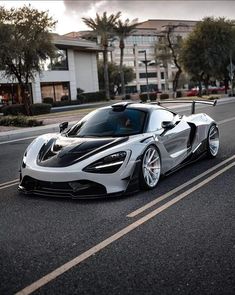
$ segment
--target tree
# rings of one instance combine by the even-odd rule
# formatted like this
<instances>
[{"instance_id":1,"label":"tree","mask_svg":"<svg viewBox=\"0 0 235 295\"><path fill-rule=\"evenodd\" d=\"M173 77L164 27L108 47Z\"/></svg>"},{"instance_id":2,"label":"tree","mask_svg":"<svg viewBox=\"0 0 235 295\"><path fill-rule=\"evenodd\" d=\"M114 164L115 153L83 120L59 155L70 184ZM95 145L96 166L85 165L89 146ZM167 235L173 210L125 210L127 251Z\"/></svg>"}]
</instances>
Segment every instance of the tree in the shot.
<instances>
[{"instance_id":1,"label":"tree","mask_svg":"<svg viewBox=\"0 0 235 295\"><path fill-rule=\"evenodd\" d=\"M106 98L110 100L109 87L108 66L108 52L109 40L113 35L114 26L116 25L117 21L121 14L121 12L107 16L107 12L104 12L102 16L101 16L97 13L95 19L89 18L82 18L84 22L87 26L93 30L96 35L96 36L101 38L101 42L100 42L103 48L103 55L104 71L103 75L104 75L105 86Z\"/></svg>"},{"instance_id":2,"label":"tree","mask_svg":"<svg viewBox=\"0 0 235 295\"><path fill-rule=\"evenodd\" d=\"M199 93L201 96L202 82L204 83L208 92L209 81L212 76L215 79L220 79L222 74L225 74L225 68L229 63L229 56L231 52L234 52L234 35L232 26L232 22L223 18L219 18L207 17L197 24L193 31L189 34L188 38L184 40L180 58L184 68L191 76L199 82Z\"/></svg>"},{"instance_id":3,"label":"tree","mask_svg":"<svg viewBox=\"0 0 235 295\"><path fill-rule=\"evenodd\" d=\"M19 82L21 97L26 109L26 113L30 116L30 108L31 100L28 94L29 92L29 83L34 80L35 74L43 69L42 61L54 56L55 47L52 43L52 37L49 31L54 27L56 22L50 17L48 16L48 12L40 12L36 9L34 9L29 6L24 6L20 8L11 8L10 10L0 7L0 67L4 72L5 76L8 78L14 78Z\"/></svg>"},{"instance_id":4,"label":"tree","mask_svg":"<svg viewBox=\"0 0 235 295\"><path fill-rule=\"evenodd\" d=\"M117 64L108 62L108 66L109 84L110 89L110 93L114 95L121 92L121 85L120 68ZM124 83L126 84L134 80L135 79L135 75L132 67L128 67L124 65L123 66L124 78ZM100 63L98 65L98 69L99 85L101 89L105 87L103 72L104 65Z\"/></svg>"},{"instance_id":5,"label":"tree","mask_svg":"<svg viewBox=\"0 0 235 295\"><path fill-rule=\"evenodd\" d=\"M165 85L165 89L167 90L169 89L169 85L168 68L168 62L169 64L172 60L171 54L168 46L167 45L166 36L164 35L160 35L158 39L158 42L155 47L155 52L156 62L158 65L162 64L164 69Z\"/></svg>"},{"instance_id":6,"label":"tree","mask_svg":"<svg viewBox=\"0 0 235 295\"><path fill-rule=\"evenodd\" d=\"M121 89L122 89L121 93L124 98L125 96L125 83L123 65L123 59L124 55L125 41L124 41L128 36L132 34L135 29L137 25L137 19L132 20L131 23L129 19L127 19L123 22L120 20L119 19L114 29L115 35L119 38L120 58L120 65L121 85Z\"/></svg>"},{"instance_id":7,"label":"tree","mask_svg":"<svg viewBox=\"0 0 235 295\"><path fill-rule=\"evenodd\" d=\"M182 47L182 38L183 37L178 34L176 34L176 29L182 27L187 27L187 25L178 23L180 24L174 25L170 25L172 24L167 25L161 33L161 35L159 38L159 42L156 46L156 59L162 61L165 71L166 83L166 85L168 89L168 83L167 79L168 75L168 63L172 63L172 61L177 69L177 70L174 76L173 81L173 87L174 97L175 95L178 87L180 76L182 73L182 67L179 60L181 47Z\"/></svg>"}]
</instances>

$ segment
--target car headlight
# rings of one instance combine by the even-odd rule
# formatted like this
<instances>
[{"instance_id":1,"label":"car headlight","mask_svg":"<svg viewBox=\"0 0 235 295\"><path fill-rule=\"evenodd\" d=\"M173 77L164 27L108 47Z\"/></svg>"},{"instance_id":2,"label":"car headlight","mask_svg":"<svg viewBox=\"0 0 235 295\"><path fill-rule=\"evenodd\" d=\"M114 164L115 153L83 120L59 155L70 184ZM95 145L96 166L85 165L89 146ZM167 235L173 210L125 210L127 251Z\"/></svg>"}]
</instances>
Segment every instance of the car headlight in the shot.
<instances>
[{"instance_id":1,"label":"car headlight","mask_svg":"<svg viewBox=\"0 0 235 295\"><path fill-rule=\"evenodd\" d=\"M107 156L89 165L83 169L83 171L93 173L113 173L117 171L120 168L124 161L127 153L125 151L121 151Z\"/></svg>"}]
</instances>

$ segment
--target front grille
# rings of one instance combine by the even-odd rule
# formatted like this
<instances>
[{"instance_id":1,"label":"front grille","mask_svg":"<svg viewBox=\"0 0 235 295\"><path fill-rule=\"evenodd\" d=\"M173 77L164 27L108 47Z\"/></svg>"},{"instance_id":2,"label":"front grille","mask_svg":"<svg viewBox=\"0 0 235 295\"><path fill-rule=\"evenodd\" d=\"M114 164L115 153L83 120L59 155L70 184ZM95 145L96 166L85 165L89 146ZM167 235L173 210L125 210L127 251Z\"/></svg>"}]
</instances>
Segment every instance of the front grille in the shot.
<instances>
[{"instance_id":1,"label":"front grille","mask_svg":"<svg viewBox=\"0 0 235 295\"><path fill-rule=\"evenodd\" d=\"M56 182L40 181L28 176L25 176L20 184L20 188L23 192L27 193L31 193L44 196L65 197L80 198L85 197L89 197L93 198L103 196L107 194L106 188L102 185L98 183L91 181L87 180L83 180L68 182Z\"/></svg>"}]
</instances>

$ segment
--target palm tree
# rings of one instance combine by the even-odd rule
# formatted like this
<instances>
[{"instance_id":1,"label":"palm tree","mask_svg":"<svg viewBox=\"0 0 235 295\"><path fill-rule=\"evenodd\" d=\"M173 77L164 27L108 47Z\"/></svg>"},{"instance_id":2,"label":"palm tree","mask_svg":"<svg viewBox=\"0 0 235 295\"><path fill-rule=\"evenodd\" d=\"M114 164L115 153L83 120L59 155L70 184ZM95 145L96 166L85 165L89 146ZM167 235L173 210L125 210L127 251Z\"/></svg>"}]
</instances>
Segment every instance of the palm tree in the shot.
<instances>
[{"instance_id":1,"label":"palm tree","mask_svg":"<svg viewBox=\"0 0 235 295\"><path fill-rule=\"evenodd\" d=\"M172 58L170 50L167 44L167 41L165 36L161 35L159 35L159 39L157 44L155 46L155 54L156 62L158 65L162 64L164 69L165 88L166 91L168 91L169 87L168 67L168 62L169 64L172 60Z\"/></svg>"},{"instance_id":2,"label":"palm tree","mask_svg":"<svg viewBox=\"0 0 235 295\"><path fill-rule=\"evenodd\" d=\"M110 99L109 87L108 66L108 49L109 43L108 45L109 38L113 35L113 31L115 24L116 26L117 21L121 14L121 12L107 16L107 12L104 12L102 16L101 16L97 13L95 18L94 19L90 18L82 18L84 22L87 26L93 30L97 37L99 36L101 39L101 44L103 48L103 53L104 73L105 89L106 95L106 99Z\"/></svg>"},{"instance_id":3,"label":"palm tree","mask_svg":"<svg viewBox=\"0 0 235 295\"><path fill-rule=\"evenodd\" d=\"M123 61L125 44L124 40L130 35L132 34L136 27L138 23L137 24L138 19L135 19L130 22L129 19L127 19L123 22L120 20L119 19L114 29L115 35L119 38L120 58L120 65L121 85L121 89L122 95L124 98L125 94L125 83L123 67Z\"/></svg>"}]
</instances>

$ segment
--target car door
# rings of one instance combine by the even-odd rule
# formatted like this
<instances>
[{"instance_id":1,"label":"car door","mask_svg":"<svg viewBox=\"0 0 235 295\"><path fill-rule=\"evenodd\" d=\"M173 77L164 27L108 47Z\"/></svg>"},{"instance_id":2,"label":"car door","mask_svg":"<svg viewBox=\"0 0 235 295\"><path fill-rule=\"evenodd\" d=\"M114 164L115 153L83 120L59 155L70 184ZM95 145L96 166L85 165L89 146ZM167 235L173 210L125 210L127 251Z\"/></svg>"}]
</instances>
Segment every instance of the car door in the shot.
<instances>
[{"instance_id":1,"label":"car door","mask_svg":"<svg viewBox=\"0 0 235 295\"><path fill-rule=\"evenodd\" d=\"M184 118L169 111L164 109L158 109L160 110L153 111L150 118L149 125L151 131L156 131L158 138L159 143L163 145L165 151L164 156L168 158L167 161L170 168L174 167L181 163L187 156L189 152L189 145L188 147L190 133L191 129L188 123L184 119ZM162 123L163 121L173 122L172 126L167 128L162 128Z\"/></svg>"}]
</instances>

